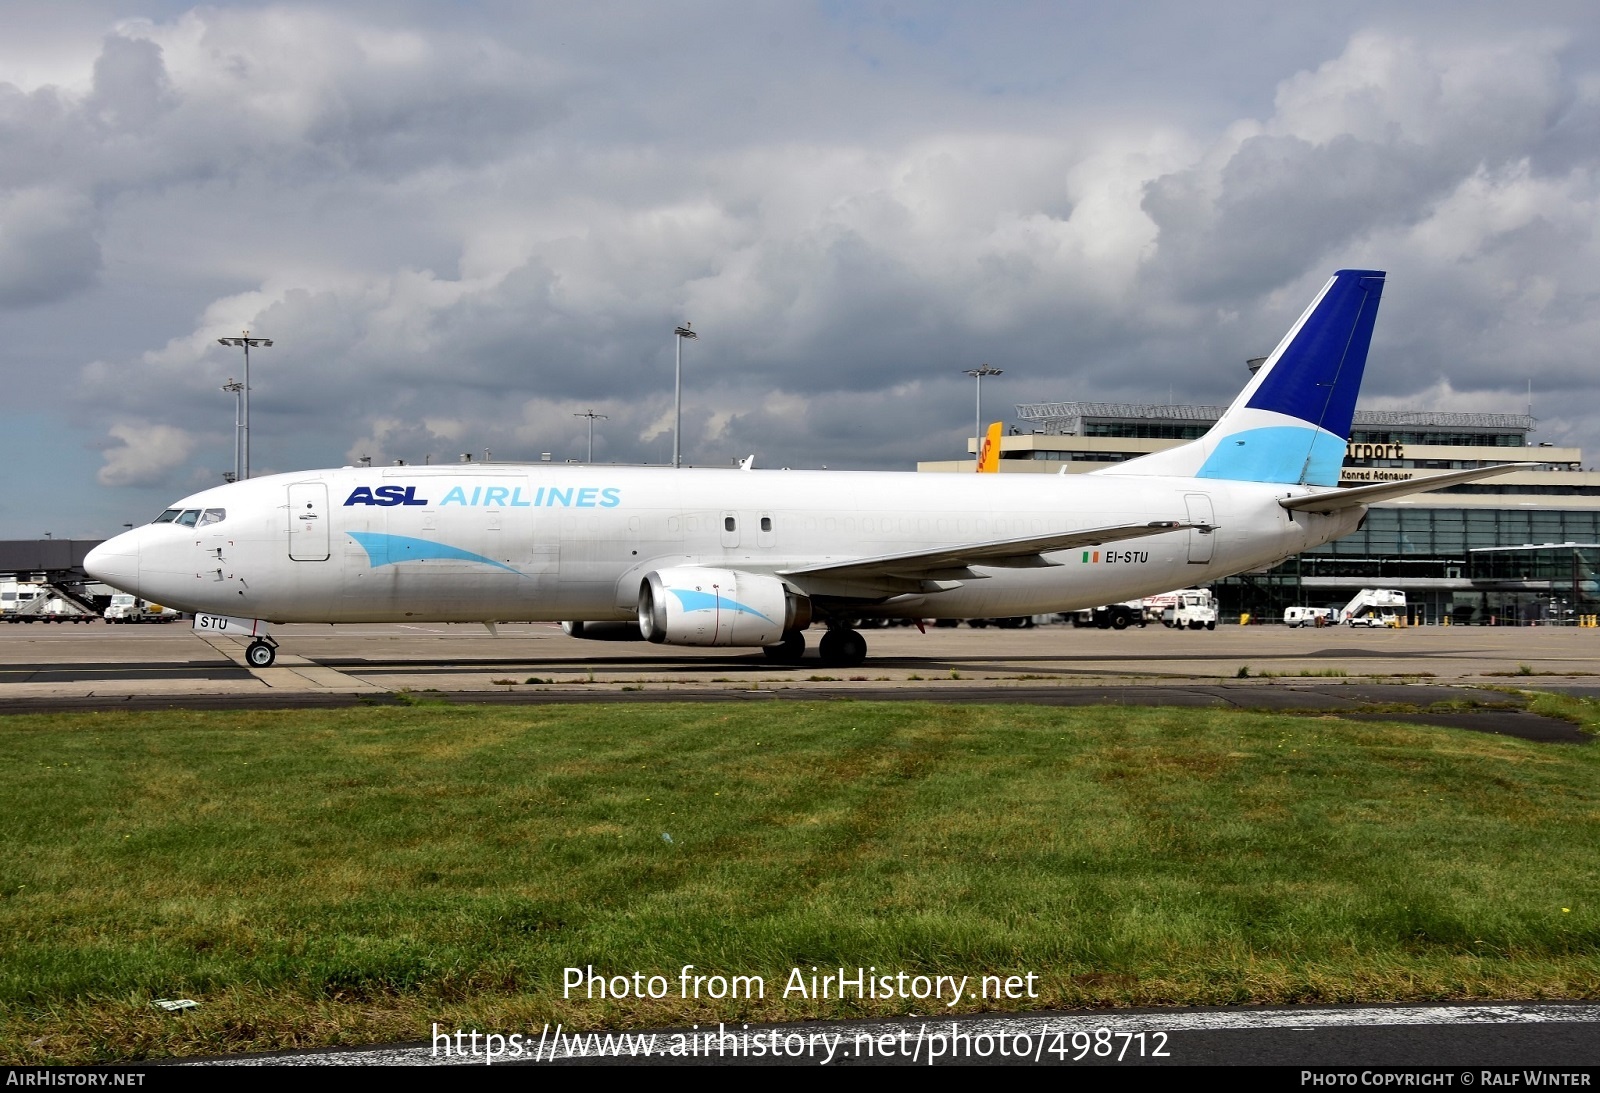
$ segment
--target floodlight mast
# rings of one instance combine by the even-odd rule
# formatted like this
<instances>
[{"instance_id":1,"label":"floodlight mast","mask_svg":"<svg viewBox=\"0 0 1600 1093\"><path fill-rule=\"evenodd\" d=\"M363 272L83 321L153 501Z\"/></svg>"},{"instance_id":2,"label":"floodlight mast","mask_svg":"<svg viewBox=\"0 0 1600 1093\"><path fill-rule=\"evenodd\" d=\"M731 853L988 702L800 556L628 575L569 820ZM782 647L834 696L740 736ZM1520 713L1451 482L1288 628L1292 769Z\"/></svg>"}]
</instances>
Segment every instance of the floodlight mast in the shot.
<instances>
[{"instance_id":1,"label":"floodlight mast","mask_svg":"<svg viewBox=\"0 0 1600 1093\"><path fill-rule=\"evenodd\" d=\"M240 467L240 481L251 477L250 462L250 359L249 352L252 347L260 348L273 346L272 339L252 337L247 329L242 332L242 337L226 337L218 339L219 344L232 347L242 347L244 351L244 372L242 398L243 407L242 456Z\"/></svg>"},{"instance_id":2,"label":"floodlight mast","mask_svg":"<svg viewBox=\"0 0 1600 1093\"><path fill-rule=\"evenodd\" d=\"M674 404L675 416L672 466L676 468L681 466L681 348L685 339L696 339L698 335L692 331L690 322L686 321L674 331L676 339L675 370L675 385Z\"/></svg>"},{"instance_id":3,"label":"floodlight mast","mask_svg":"<svg viewBox=\"0 0 1600 1093\"><path fill-rule=\"evenodd\" d=\"M575 413L573 416L587 419L587 454L586 463L593 464L593 423L596 419L604 420L609 419L607 415L594 413L591 409L582 413Z\"/></svg>"},{"instance_id":4,"label":"floodlight mast","mask_svg":"<svg viewBox=\"0 0 1600 1093\"><path fill-rule=\"evenodd\" d=\"M231 481L238 481L241 473L242 415L242 393L245 387L242 382L234 380L230 377L227 383L222 387L222 391L234 393L235 400L234 466Z\"/></svg>"},{"instance_id":5,"label":"floodlight mast","mask_svg":"<svg viewBox=\"0 0 1600 1093\"><path fill-rule=\"evenodd\" d=\"M981 381L986 376L997 376L1003 374L1003 370L991 366L984 363L977 368L964 370L964 374L975 378L977 386L975 420L975 465L981 465L983 435L981 405Z\"/></svg>"}]
</instances>

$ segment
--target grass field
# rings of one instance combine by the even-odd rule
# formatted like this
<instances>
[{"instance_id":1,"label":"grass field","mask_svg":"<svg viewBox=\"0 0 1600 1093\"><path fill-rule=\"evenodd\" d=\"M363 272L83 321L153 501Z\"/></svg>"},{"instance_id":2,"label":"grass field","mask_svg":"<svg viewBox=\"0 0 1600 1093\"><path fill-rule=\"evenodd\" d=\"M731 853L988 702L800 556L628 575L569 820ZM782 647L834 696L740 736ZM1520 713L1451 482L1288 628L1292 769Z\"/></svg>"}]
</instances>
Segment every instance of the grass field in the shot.
<instances>
[{"instance_id":1,"label":"grass field","mask_svg":"<svg viewBox=\"0 0 1600 1093\"><path fill-rule=\"evenodd\" d=\"M792 966L956 974L1038 974L1039 997L1003 1007L1478 998L1600 997L1600 747L1549 745L1446 729L1221 711L777 702L745 706L389 707L326 711L15 716L0 719L0 806L8 847L0 872L0 1058L7 1062L76 1061L424 1038L430 1023L513 1032L552 1022L594 1028L873 1013L946 1012L932 1003L786 1000L780 990ZM766 1000L563 1001L563 967L678 977L682 965L767 979ZM150 1000L185 997L203 1004L181 1016L155 1011ZM1564 700L1553 711L1596 725L1596 707Z\"/></svg>"}]
</instances>

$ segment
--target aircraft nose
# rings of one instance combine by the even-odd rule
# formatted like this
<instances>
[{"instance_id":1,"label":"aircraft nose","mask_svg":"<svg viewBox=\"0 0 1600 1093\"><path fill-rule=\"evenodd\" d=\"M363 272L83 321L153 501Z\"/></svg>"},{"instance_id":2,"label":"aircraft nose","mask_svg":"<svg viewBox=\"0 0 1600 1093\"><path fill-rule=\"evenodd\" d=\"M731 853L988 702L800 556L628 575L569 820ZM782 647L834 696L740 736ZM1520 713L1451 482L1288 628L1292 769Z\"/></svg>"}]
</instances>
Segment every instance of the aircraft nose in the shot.
<instances>
[{"instance_id":1,"label":"aircraft nose","mask_svg":"<svg viewBox=\"0 0 1600 1093\"><path fill-rule=\"evenodd\" d=\"M132 532L122 534L104 542L90 551L84 559L84 569L92 578L126 592L138 593L140 561L138 537Z\"/></svg>"}]
</instances>

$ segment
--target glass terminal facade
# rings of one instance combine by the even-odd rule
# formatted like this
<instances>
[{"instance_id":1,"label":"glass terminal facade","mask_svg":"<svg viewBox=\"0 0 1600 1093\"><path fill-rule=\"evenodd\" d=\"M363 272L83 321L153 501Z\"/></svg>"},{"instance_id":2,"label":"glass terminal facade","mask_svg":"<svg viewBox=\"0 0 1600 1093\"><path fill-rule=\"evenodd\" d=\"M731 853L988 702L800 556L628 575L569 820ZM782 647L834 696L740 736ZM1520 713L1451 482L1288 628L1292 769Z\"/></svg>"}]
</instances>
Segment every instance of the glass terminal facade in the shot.
<instances>
[{"instance_id":1,"label":"glass terminal facade","mask_svg":"<svg viewBox=\"0 0 1600 1093\"><path fill-rule=\"evenodd\" d=\"M1557 624L1600 613L1600 474L1584 470L1579 449L1528 442L1536 421L1526 415L1357 410L1340 480L1343 486L1421 478L1435 472L1514 462L1537 463L1536 467L1374 506L1358 532L1295 557L1267 573L1239 575L1216 583L1215 589L1224 614L1276 620L1287 606L1341 606L1363 587L1403 589L1411 622L1462 624ZM1064 402L1018 405L1020 424L1002 439L1002 472L1088 472L1203 436L1225 407ZM971 471L970 459L918 464L922 471Z\"/></svg>"}]
</instances>

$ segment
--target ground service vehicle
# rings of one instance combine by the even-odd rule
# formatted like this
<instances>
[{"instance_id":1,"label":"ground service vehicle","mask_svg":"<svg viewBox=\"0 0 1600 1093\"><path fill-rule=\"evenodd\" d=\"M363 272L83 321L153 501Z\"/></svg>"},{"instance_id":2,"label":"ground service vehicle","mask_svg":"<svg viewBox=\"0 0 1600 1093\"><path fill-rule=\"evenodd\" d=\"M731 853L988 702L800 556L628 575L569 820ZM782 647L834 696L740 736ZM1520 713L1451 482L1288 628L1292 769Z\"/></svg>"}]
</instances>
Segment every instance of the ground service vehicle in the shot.
<instances>
[{"instance_id":1,"label":"ground service vehicle","mask_svg":"<svg viewBox=\"0 0 1600 1093\"><path fill-rule=\"evenodd\" d=\"M12 620L41 592L41 586L33 583L7 579L0 582L0 616Z\"/></svg>"},{"instance_id":2,"label":"ground service vehicle","mask_svg":"<svg viewBox=\"0 0 1600 1093\"><path fill-rule=\"evenodd\" d=\"M1079 627L1094 626L1098 628L1122 630L1132 625L1146 626L1145 601L1136 599L1119 603L1098 606L1073 613L1073 625Z\"/></svg>"},{"instance_id":3,"label":"ground service vehicle","mask_svg":"<svg viewBox=\"0 0 1600 1093\"><path fill-rule=\"evenodd\" d=\"M1182 589L1176 595L1176 602L1163 610L1163 622L1165 626L1195 630L1215 630L1218 614L1218 606L1214 594L1208 589Z\"/></svg>"},{"instance_id":4,"label":"ground service vehicle","mask_svg":"<svg viewBox=\"0 0 1600 1093\"><path fill-rule=\"evenodd\" d=\"M161 605L151 603L127 593L117 593L112 596L110 603L102 614L107 623L171 622L179 617L179 612Z\"/></svg>"},{"instance_id":5,"label":"ground service vehicle","mask_svg":"<svg viewBox=\"0 0 1600 1093\"><path fill-rule=\"evenodd\" d=\"M1371 627L1398 626L1400 617L1407 605L1405 593L1399 590L1375 589L1361 589L1339 612L1339 619L1350 626Z\"/></svg>"},{"instance_id":6,"label":"ground service vehicle","mask_svg":"<svg viewBox=\"0 0 1600 1093\"><path fill-rule=\"evenodd\" d=\"M0 584L0 603L5 621L12 623L34 623L90 622L97 617L90 610L64 597L48 584L32 582L7 581Z\"/></svg>"},{"instance_id":7,"label":"ground service vehicle","mask_svg":"<svg viewBox=\"0 0 1600 1093\"><path fill-rule=\"evenodd\" d=\"M1283 620L1286 625L1294 628L1310 626L1328 625L1332 620L1333 609L1301 606L1290 606L1285 609Z\"/></svg>"}]
</instances>

